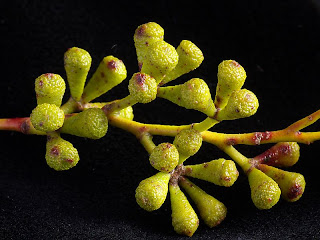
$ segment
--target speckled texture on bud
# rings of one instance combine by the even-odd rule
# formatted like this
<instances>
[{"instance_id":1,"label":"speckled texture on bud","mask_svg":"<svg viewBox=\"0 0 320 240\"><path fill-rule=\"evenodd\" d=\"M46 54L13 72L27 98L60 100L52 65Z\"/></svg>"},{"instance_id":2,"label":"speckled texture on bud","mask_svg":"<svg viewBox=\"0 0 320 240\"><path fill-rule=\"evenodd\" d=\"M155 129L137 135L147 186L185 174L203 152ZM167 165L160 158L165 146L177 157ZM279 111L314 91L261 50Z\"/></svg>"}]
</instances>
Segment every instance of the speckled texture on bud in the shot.
<instances>
[{"instance_id":1,"label":"speckled texture on bud","mask_svg":"<svg viewBox=\"0 0 320 240\"><path fill-rule=\"evenodd\" d=\"M115 115L125 118L129 120L133 120L134 116L133 109L131 106L127 106L129 107L124 108L119 111L115 111L111 113L111 115Z\"/></svg>"},{"instance_id":2,"label":"speckled texture on bud","mask_svg":"<svg viewBox=\"0 0 320 240\"><path fill-rule=\"evenodd\" d=\"M185 83L178 85L158 88L158 97L164 98L180 106L188 109L192 109L197 110L204 113L209 116L214 115L215 110L211 96L210 90L204 80L197 78L193 78Z\"/></svg>"},{"instance_id":3,"label":"speckled texture on bud","mask_svg":"<svg viewBox=\"0 0 320 240\"><path fill-rule=\"evenodd\" d=\"M160 172L156 174L140 182L140 183L135 192L135 195L136 201L140 207L148 211L153 211L158 209L161 207L165 200L168 192L168 183L170 178L170 174L161 172Z\"/></svg>"},{"instance_id":4,"label":"speckled texture on bud","mask_svg":"<svg viewBox=\"0 0 320 240\"><path fill-rule=\"evenodd\" d=\"M277 183L271 178L261 171L255 168L252 168L250 172L248 174L248 178L251 191L251 198L255 206L259 209L269 209L273 207L279 200L281 193L281 191Z\"/></svg>"},{"instance_id":5,"label":"speckled texture on bud","mask_svg":"<svg viewBox=\"0 0 320 240\"><path fill-rule=\"evenodd\" d=\"M98 67L96 71L91 78L85 88L83 92L82 99L83 102L89 102L105 93L122 82L126 78L127 74L126 68L123 62L119 59L115 57L111 56L106 56L101 62Z\"/></svg>"},{"instance_id":6,"label":"speckled texture on bud","mask_svg":"<svg viewBox=\"0 0 320 240\"><path fill-rule=\"evenodd\" d=\"M38 105L32 112L30 116L30 119L33 126L36 130L45 132L49 132L57 130L63 126L65 116L63 111L59 107L54 104L43 103L43 104Z\"/></svg>"},{"instance_id":7,"label":"speckled texture on bud","mask_svg":"<svg viewBox=\"0 0 320 240\"><path fill-rule=\"evenodd\" d=\"M64 55L64 65L71 94L71 96L75 99L73 100L79 101L83 92L84 87L87 76L91 66L92 59L89 53L81 48L73 47L67 50Z\"/></svg>"},{"instance_id":8,"label":"speckled texture on bud","mask_svg":"<svg viewBox=\"0 0 320 240\"><path fill-rule=\"evenodd\" d=\"M154 78L153 78L147 74L143 73L135 73L129 81L128 89L129 89L130 94L137 102L142 103L148 103L152 101L156 98L157 94L157 84Z\"/></svg>"},{"instance_id":9,"label":"speckled texture on bud","mask_svg":"<svg viewBox=\"0 0 320 240\"><path fill-rule=\"evenodd\" d=\"M174 144L168 143L161 143L153 149L149 157L150 164L156 169L160 171L167 172L169 172L173 170L177 165L179 161L179 153L177 149Z\"/></svg>"},{"instance_id":10,"label":"speckled texture on bud","mask_svg":"<svg viewBox=\"0 0 320 240\"><path fill-rule=\"evenodd\" d=\"M305 187L306 183L304 178L303 175L298 173L285 171L280 169L263 164L261 164L257 166L257 168L262 171L274 180L276 181L279 186L281 190L281 197L287 201L292 202L299 200L304 192Z\"/></svg>"},{"instance_id":11,"label":"speckled texture on bud","mask_svg":"<svg viewBox=\"0 0 320 240\"><path fill-rule=\"evenodd\" d=\"M35 81L35 90L37 99L37 103L38 105L44 103L54 104L59 107L61 106L63 96L65 92L66 87L65 82L61 76L57 74L50 73L46 73L38 77Z\"/></svg>"},{"instance_id":12,"label":"speckled texture on bud","mask_svg":"<svg viewBox=\"0 0 320 240\"><path fill-rule=\"evenodd\" d=\"M217 83L215 102L216 107L221 109L225 107L227 105L229 98L233 91L238 90L242 87L245 81L246 77L246 73L243 67L237 62L233 60L225 60L219 64L217 78L218 76L218 85Z\"/></svg>"},{"instance_id":13,"label":"speckled texture on bud","mask_svg":"<svg viewBox=\"0 0 320 240\"><path fill-rule=\"evenodd\" d=\"M155 42L162 40L163 40L164 36L164 29L158 24L154 22L149 22L138 26L138 27L135 32L134 37L134 42L136 50L139 67L139 69L141 69L145 55L146 55L147 48Z\"/></svg>"},{"instance_id":14,"label":"speckled texture on bud","mask_svg":"<svg viewBox=\"0 0 320 240\"><path fill-rule=\"evenodd\" d=\"M174 47L164 41L157 41L148 47L141 70L141 72L148 74L151 76L156 79L157 84L160 83L167 73L171 71L177 65L179 57Z\"/></svg>"},{"instance_id":15,"label":"speckled texture on bud","mask_svg":"<svg viewBox=\"0 0 320 240\"><path fill-rule=\"evenodd\" d=\"M258 99L254 93L246 89L242 89L238 90L235 90L231 95L229 99L228 103L217 115L217 120L232 120L242 118L249 117L253 115L257 112L259 105Z\"/></svg>"},{"instance_id":16,"label":"speckled texture on bud","mask_svg":"<svg viewBox=\"0 0 320 240\"><path fill-rule=\"evenodd\" d=\"M222 158L219 159L210 161L210 162L195 165L191 165L185 166L185 175L188 176L211 182L217 185L227 187L232 186L237 179L239 175L239 173L234 162L230 160L226 160Z\"/></svg>"},{"instance_id":17,"label":"speckled texture on bud","mask_svg":"<svg viewBox=\"0 0 320 240\"><path fill-rule=\"evenodd\" d=\"M176 136L173 143L176 147L178 149L179 153L185 156L192 156L197 153L200 148L202 144L202 137L200 132L194 129L186 129L181 131L176 135Z\"/></svg>"},{"instance_id":18,"label":"speckled texture on bud","mask_svg":"<svg viewBox=\"0 0 320 240\"><path fill-rule=\"evenodd\" d=\"M170 197L171 203L172 215L172 225L177 233L191 237L197 229L199 225L199 220L197 215L184 194L180 189L178 185L174 184L169 184Z\"/></svg>"},{"instance_id":19,"label":"speckled texture on bud","mask_svg":"<svg viewBox=\"0 0 320 240\"><path fill-rule=\"evenodd\" d=\"M98 139L102 137L107 133L108 127L108 120L102 109L98 108L91 108L77 114L71 117L65 119L63 126L60 130L62 133L66 133L78 136L83 137L94 139Z\"/></svg>"},{"instance_id":20,"label":"speckled texture on bud","mask_svg":"<svg viewBox=\"0 0 320 240\"><path fill-rule=\"evenodd\" d=\"M69 142L63 139L59 136L58 135L53 137L48 137L47 143L46 146L46 156L45 156L48 166L58 171L67 170L73 167L78 163L79 159L79 157L77 149L73 147L73 145Z\"/></svg>"},{"instance_id":21,"label":"speckled texture on bud","mask_svg":"<svg viewBox=\"0 0 320 240\"><path fill-rule=\"evenodd\" d=\"M186 40L182 40L177 49L178 50L176 50L179 56L179 59L178 63L174 69L168 73L162 81L161 84L164 84L176 79L182 75L187 73L199 67L202 62L204 58L202 51L193 43L190 41Z\"/></svg>"},{"instance_id":22,"label":"speckled texture on bud","mask_svg":"<svg viewBox=\"0 0 320 240\"><path fill-rule=\"evenodd\" d=\"M225 218L227 213L227 209L226 206L215 198L208 194L193 183L189 180L183 177L179 178L179 183L184 189L191 198L196 205L199 211L200 215L202 219L206 224L207 226L212 227L219 225Z\"/></svg>"}]
</instances>

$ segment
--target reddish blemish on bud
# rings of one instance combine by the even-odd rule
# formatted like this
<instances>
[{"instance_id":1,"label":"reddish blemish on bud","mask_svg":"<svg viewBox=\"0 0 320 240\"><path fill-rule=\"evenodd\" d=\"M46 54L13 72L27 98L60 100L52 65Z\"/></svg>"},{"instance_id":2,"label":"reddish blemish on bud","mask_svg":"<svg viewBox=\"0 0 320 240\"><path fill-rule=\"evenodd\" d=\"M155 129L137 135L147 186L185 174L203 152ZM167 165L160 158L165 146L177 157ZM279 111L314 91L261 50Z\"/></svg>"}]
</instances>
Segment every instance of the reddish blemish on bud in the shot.
<instances>
[{"instance_id":1,"label":"reddish blemish on bud","mask_svg":"<svg viewBox=\"0 0 320 240\"><path fill-rule=\"evenodd\" d=\"M60 153L59 148L56 146L55 146L50 150L50 154L56 156L58 156Z\"/></svg>"},{"instance_id":2,"label":"reddish blemish on bud","mask_svg":"<svg viewBox=\"0 0 320 240\"><path fill-rule=\"evenodd\" d=\"M113 60L112 60L107 63L107 67L112 70L116 69L117 67L117 62Z\"/></svg>"},{"instance_id":3,"label":"reddish blemish on bud","mask_svg":"<svg viewBox=\"0 0 320 240\"><path fill-rule=\"evenodd\" d=\"M233 61L229 64L231 64L235 67L240 67L241 66L238 62L234 61Z\"/></svg>"},{"instance_id":4,"label":"reddish blemish on bud","mask_svg":"<svg viewBox=\"0 0 320 240\"><path fill-rule=\"evenodd\" d=\"M139 37L143 36L145 32L146 28L146 25L142 25L139 27L138 28L136 31L136 35Z\"/></svg>"},{"instance_id":5,"label":"reddish blemish on bud","mask_svg":"<svg viewBox=\"0 0 320 240\"><path fill-rule=\"evenodd\" d=\"M104 72L101 72L100 75L103 79L105 76Z\"/></svg>"},{"instance_id":6,"label":"reddish blemish on bud","mask_svg":"<svg viewBox=\"0 0 320 240\"><path fill-rule=\"evenodd\" d=\"M227 177L227 176L223 178L223 180L228 182L231 181L231 177Z\"/></svg>"},{"instance_id":7,"label":"reddish blemish on bud","mask_svg":"<svg viewBox=\"0 0 320 240\"><path fill-rule=\"evenodd\" d=\"M279 145L276 145L257 156L253 159L260 163L266 164L270 166L279 166L281 165L281 161L279 165L279 162L283 156L287 156L291 154L292 150L289 144L283 144Z\"/></svg>"},{"instance_id":8,"label":"reddish blemish on bud","mask_svg":"<svg viewBox=\"0 0 320 240\"><path fill-rule=\"evenodd\" d=\"M73 163L73 159L65 159L65 161L69 163Z\"/></svg>"},{"instance_id":9,"label":"reddish blemish on bud","mask_svg":"<svg viewBox=\"0 0 320 240\"><path fill-rule=\"evenodd\" d=\"M136 74L135 77L136 83L141 86L144 85L146 77L146 75L145 74L139 73L140 74Z\"/></svg>"},{"instance_id":10,"label":"reddish blemish on bud","mask_svg":"<svg viewBox=\"0 0 320 240\"><path fill-rule=\"evenodd\" d=\"M272 135L272 133L268 131L264 132L256 132L253 137L252 139L254 143L254 144L259 145L260 145L261 142L267 140L271 139Z\"/></svg>"},{"instance_id":11,"label":"reddish blemish on bud","mask_svg":"<svg viewBox=\"0 0 320 240\"><path fill-rule=\"evenodd\" d=\"M297 183L295 184L290 188L288 194L287 192L287 197L292 200L296 198L302 194L303 193L303 189L301 185Z\"/></svg>"},{"instance_id":12,"label":"reddish blemish on bud","mask_svg":"<svg viewBox=\"0 0 320 240\"><path fill-rule=\"evenodd\" d=\"M49 79L51 79L52 78L54 74L50 73L48 73L44 74L45 77Z\"/></svg>"},{"instance_id":13,"label":"reddish blemish on bud","mask_svg":"<svg viewBox=\"0 0 320 240\"><path fill-rule=\"evenodd\" d=\"M20 126L20 129L21 133L26 134L28 133L30 129L30 124L26 121L28 120L26 120L22 122Z\"/></svg>"},{"instance_id":14,"label":"reddish blemish on bud","mask_svg":"<svg viewBox=\"0 0 320 240\"><path fill-rule=\"evenodd\" d=\"M41 79L39 82L39 86L42 87L43 85L43 81Z\"/></svg>"},{"instance_id":15,"label":"reddish blemish on bud","mask_svg":"<svg viewBox=\"0 0 320 240\"><path fill-rule=\"evenodd\" d=\"M202 166L205 168L209 167L208 166L208 163L206 163Z\"/></svg>"}]
</instances>

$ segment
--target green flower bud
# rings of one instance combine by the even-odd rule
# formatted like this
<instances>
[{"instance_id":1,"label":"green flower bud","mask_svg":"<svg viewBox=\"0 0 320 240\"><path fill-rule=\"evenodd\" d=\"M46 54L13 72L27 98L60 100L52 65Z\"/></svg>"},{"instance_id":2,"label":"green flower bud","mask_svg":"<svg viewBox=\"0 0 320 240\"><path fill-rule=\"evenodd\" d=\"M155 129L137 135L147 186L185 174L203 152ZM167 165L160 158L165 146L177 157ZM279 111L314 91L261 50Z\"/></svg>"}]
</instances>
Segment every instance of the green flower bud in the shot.
<instances>
[{"instance_id":1,"label":"green flower bud","mask_svg":"<svg viewBox=\"0 0 320 240\"><path fill-rule=\"evenodd\" d=\"M134 42L136 50L139 67L139 69L141 69L143 62L145 56L147 51L147 48L155 42L163 40L164 34L164 30L161 26L154 22L148 22L150 23L143 24L138 27L135 32L134 37Z\"/></svg>"},{"instance_id":2,"label":"green flower bud","mask_svg":"<svg viewBox=\"0 0 320 240\"><path fill-rule=\"evenodd\" d=\"M305 188L306 183L304 178L301 174L293 172L284 171L264 164L261 164L256 167L260 170L276 181L279 186L281 190L281 197L287 201L292 202L296 201L301 198Z\"/></svg>"},{"instance_id":3,"label":"green flower bud","mask_svg":"<svg viewBox=\"0 0 320 240\"><path fill-rule=\"evenodd\" d=\"M216 107L222 109L227 105L229 98L231 95L233 91L241 89L245 81L246 77L246 73L244 69L240 64L233 60L225 60L219 64L217 78L218 76L218 85L217 83L215 102L214 102Z\"/></svg>"},{"instance_id":4,"label":"green flower bud","mask_svg":"<svg viewBox=\"0 0 320 240\"><path fill-rule=\"evenodd\" d=\"M179 183L184 189L194 202L196 205L199 211L201 217L204 221L209 227L213 227L219 225L225 218L227 213L227 209L224 204L205 192L189 180L183 177L179 177Z\"/></svg>"},{"instance_id":5,"label":"green flower bud","mask_svg":"<svg viewBox=\"0 0 320 240\"><path fill-rule=\"evenodd\" d=\"M222 158L219 159L210 161L206 163L194 165L191 165L185 166L185 175L188 176L211 182L217 185L222 186L228 187L233 185L236 180L237 180L239 173L234 162L230 160L226 160Z\"/></svg>"},{"instance_id":6,"label":"green flower bud","mask_svg":"<svg viewBox=\"0 0 320 240\"><path fill-rule=\"evenodd\" d=\"M232 120L242 118L249 117L255 114L259 106L259 103L257 98L254 93L246 89L241 89L233 92L230 97L227 105L222 110L217 113L216 119L220 121L223 120Z\"/></svg>"},{"instance_id":7,"label":"green flower bud","mask_svg":"<svg viewBox=\"0 0 320 240\"><path fill-rule=\"evenodd\" d=\"M181 131L176 135L176 136L173 143L176 147L178 149L179 153L185 156L192 156L197 153L200 148L202 144L202 137L200 132L194 129L186 129Z\"/></svg>"},{"instance_id":8,"label":"green flower bud","mask_svg":"<svg viewBox=\"0 0 320 240\"><path fill-rule=\"evenodd\" d=\"M160 171L166 172L170 172L171 171L178 165L179 159L179 153L175 146L176 145L174 145L170 143L161 143L153 149L150 155L149 160L151 165L156 169Z\"/></svg>"},{"instance_id":9,"label":"green flower bud","mask_svg":"<svg viewBox=\"0 0 320 240\"><path fill-rule=\"evenodd\" d=\"M60 75L57 74L47 73L38 77L35 81L35 89L37 100L37 104L39 105L43 103L55 104L59 107L61 106L63 95L64 95L66 86L65 87L65 82Z\"/></svg>"},{"instance_id":10,"label":"green flower bud","mask_svg":"<svg viewBox=\"0 0 320 240\"><path fill-rule=\"evenodd\" d=\"M153 211L158 209L161 207L165 200L168 192L168 183L170 178L170 174L161 172L160 172L156 174L140 182L140 183L135 192L135 195L136 201L140 207L148 211Z\"/></svg>"},{"instance_id":11,"label":"green flower bud","mask_svg":"<svg viewBox=\"0 0 320 240\"><path fill-rule=\"evenodd\" d=\"M157 92L157 84L155 80L155 79L148 75L143 73L135 73L129 81L128 89L129 89L130 94L137 102L142 103L148 103L152 101L156 98Z\"/></svg>"},{"instance_id":12,"label":"green flower bud","mask_svg":"<svg viewBox=\"0 0 320 240\"><path fill-rule=\"evenodd\" d=\"M202 62L204 58L202 51L193 43L192 42L187 40L183 40L180 44L176 50L179 56L179 59L178 63L174 69L168 73L162 81L161 84L165 84L171 81L176 79L182 75L187 73L199 67Z\"/></svg>"},{"instance_id":13,"label":"green flower bud","mask_svg":"<svg viewBox=\"0 0 320 240\"><path fill-rule=\"evenodd\" d=\"M79 101L83 92L84 87L87 76L91 66L92 59L89 53L86 51L82 49L76 47L72 47L67 50L64 55L64 65L67 76L67 79L69 84L71 95L72 96L74 100Z\"/></svg>"},{"instance_id":14,"label":"green flower bud","mask_svg":"<svg viewBox=\"0 0 320 240\"><path fill-rule=\"evenodd\" d=\"M168 73L173 69L174 69L178 62L179 57L174 47L164 41L157 41L148 47L146 54L144 58L143 65L141 69L141 72L145 73L151 76L156 80L157 84L161 82L161 81L165 76Z\"/></svg>"},{"instance_id":15,"label":"green flower bud","mask_svg":"<svg viewBox=\"0 0 320 240\"><path fill-rule=\"evenodd\" d=\"M30 116L30 120L33 126L36 130L45 132L49 132L57 130L63 126L65 116L63 110L62 110L57 106L53 104L44 103L39 105L32 111L32 112Z\"/></svg>"},{"instance_id":16,"label":"green flower bud","mask_svg":"<svg viewBox=\"0 0 320 240\"><path fill-rule=\"evenodd\" d=\"M288 167L292 166L299 160L300 154L300 148L297 142L281 142L274 145L274 146L267 150L263 153L253 158L253 160L257 162L257 163L261 163L277 167Z\"/></svg>"},{"instance_id":17,"label":"green flower bud","mask_svg":"<svg viewBox=\"0 0 320 240\"><path fill-rule=\"evenodd\" d=\"M160 87L158 90L158 94L157 96L168 100L178 105L187 109L193 109L204 113L209 116L214 116L215 110L211 96L210 90L204 80L197 78L193 78L185 83L179 85L164 87Z\"/></svg>"},{"instance_id":18,"label":"green flower bud","mask_svg":"<svg viewBox=\"0 0 320 240\"><path fill-rule=\"evenodd\" d=\"M125 108L120 110L121 111L115 111L110 114L112 114L117 115L121 117L125 118L129 120L133 120L134 116L133 110L132 106L129 106Z\"/></svg>"},{"instance_id":19,"label":"green flower bud","mask_svg":"<svg viewBox=\"0 0 320 240\"><path fill-rule=\"evenodd\" d=\"M78 136L83 137L94 139L98 139L102 137L107 133L108 127L108 120L102 109L98 108L91 108L77 114L71 117L65 119L63 126L60 130L62 133L66 133Z\"/></svg>"},{"instance_id":20,"label":"green flower bud","mask_svg":"<svg viewBox=\"0 0 320 240\"><path fill-rule=\"evenodd\" d=\"M191 237L197 229L199 225L199 220L197 215L184 194L180 189L178 185L169 184L170 198L171 202L172 216L172 224L174 228L175 231L179 234L185 235Z\"/></svg>"},{"instance_id":21,"label":"green flower bud","mask_svg":"<svg viewBox=\"0 0 320 240\"><path fill-rule=\"evenodd\" d=\"M97 69L83 91L82 100L84 103L89 102L105 93L122 82L126 78L127 74L126 68L123 62L117 58L111 56L107 56L102 60Z\"/></svg>"},{"instance_id":22,"label":"green flower bud","mask_svg":"<svg viewBox=\"0 0 320 240\"><path fill-rule=\"evenodd\" d=\"M252 168L250 172L248 174L248 178L251 191L251 197L254 204L258 209L269 209L273 207L279 200L281 193L281 191L277 183L271 178L264 173L259 170L255 168Z\"/></svg>"},{"instance_id":23,"label":"green flower bud","mask_svg":"<svg viewBox=\"0 0 320 240\"><path fill-rule=\"evenodd\" d=\"M63 139L58 135L54 136L49 136L47 141L46 148L46 155L45 157L48 165L52 168L56 170L56 171L67 170L73 167L78 163L79 159L79 157L77 149L73 147L73 145L69 142Z\"/></svg>"}]
</instances>

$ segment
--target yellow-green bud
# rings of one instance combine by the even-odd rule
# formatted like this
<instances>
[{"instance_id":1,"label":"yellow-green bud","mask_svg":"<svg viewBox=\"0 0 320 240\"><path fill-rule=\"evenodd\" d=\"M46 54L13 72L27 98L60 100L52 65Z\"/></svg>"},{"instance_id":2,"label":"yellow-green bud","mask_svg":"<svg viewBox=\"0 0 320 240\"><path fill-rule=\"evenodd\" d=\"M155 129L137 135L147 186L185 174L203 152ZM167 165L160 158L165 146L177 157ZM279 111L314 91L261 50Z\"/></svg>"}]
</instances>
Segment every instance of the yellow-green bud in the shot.
<instances>
[{"instance_id":1,"label":"yellow-green bud","mask_svg":"<svg viewBox=\"0 0 320 240\"><path fill-rule=\"evenodd\" d=\"M63 126L65 116L63 111L59 107L54 104L43 103L43 104L38 105L32 112L30 116L30 120L33 126L36 130L45 132L49 132L57 130Z\"/></svg>"},{"instance_id":2,"label":"yellow-green bud","mask_svg":"<svg viewBox=\"0 0 320 240\"><path fill-rule=\"evenodd\" d=\"M239 173L234 162L230 160L226 160L222 158L219 159L210 161L210 162L195 165L191 165L185 166L185 175L188 176L211 182L217 185L222 186L228 187L233 185L236 180L237 180Z\"/></svg>"},{"instance_id":3,"label":"yellow-green bud","mask_svg":"<svg viewBox=\"0 0 320 240\"><path fill-rule=\"evenodd\" d=\"M154 78L144 73L135 73L129 81L128 89L129 89L130 94L137 102L142 103L148 103L152 101L156 98L157 94L157 84Z\"/></svg>"},{"instance_id":4,"label":"yellow-green bud","mask_svg":"<svg viewBox=\"0 0 320 240\"><path fill-rule=\"evenodd\" d=\"M89 53L81 48L73 47L67 50L64 55L64 65L67 76L67 79L69 84L71 95L72 96L74 100L79 101L83 92L84 87L87 76L91 66L92 59Z\"/></svg>"},{"instance_id":5,"label":"yellow-green bud","mask_svg":"<svg viewBox=\"0 0 320 240\"><path fill-rule=\"evenodd\" d=\"M179 153L185 156L192 156L197 153L200 148L202 144L202 137L200 132L194 129L186 129L181 131L176 135L176 136L173 143L176 147L178 149Z\"/></svg>"},{"instance_id":6,"label":"yellow-green bud","mask_svg":"<svg viewBox=\"0 0 320 240\"><path fill-rule=\"evenodd\" d=\"M148 47L146 54L144 58L143 65L141 69L141 72L148 74L154 78L155 78L157 84L160 83L167 73L171 71L177 65L179 57L174 47L164 41L157 41Z\"/></svg>"},{"instance_id":7,"label":"yellow-green bud","mask_svg":"<svg viewBox=\"0 0 320 240\"><path fill-rule=\"evenodd\" d=\"M185 235L191 237L197 229L199 225L199 220L197 215L186 197L177 184L169 184L170 198L171 202L172 216L172 224L173 226L175 231L179 234Z\"/></svg>"},{"instance_id":8,"label":"yellow-green bud","mask_svg":"<svg viewBox=\"0 0 320 240\"><path fill-rule=\"evenodd\" d=\"M91 108L77 114L71 117L65 119L63 126L60 130L62 133L66 133L78 136L83 137L94 139L98 139L102 137L107 133L108 127L108 120L102 109L98 108Z\"/></svg>"},{"instance_id":9,"label":"yellow-green bud","mask_svg":"<svg viewBox=\"0 0 320 240\"><path fill-rule=\"evenodd\" d=\"M203 220L209 227L213 227L219 225L225 218L227 213L227 209L225 205L224 204L205 192L189 180L183 177L179 177L179 183L184 189L194 202L196 205L199 211L200 215Z\"/></svg>"},{"instance_id":10,"label":"yellow-green bud","mask_svg":"<svg viewBox=\"0 0 320 240\"><path fill-rule=\"evenodd\" d=\"M302 175L298 173L285 171L280 169L263 164L261 164L256 167L260 170L276 181L279 186L281 190L281 197L287 201L292 202L296 201L301 198L305 188L306 183L304 178L303 175Z\"/></svg>"},{"instance_id":11,"label":"yellow-green bud","mask_svg":"<svg viewBox=\"0 0 320 240\"><path fill-rule=\"evenodd\" d=\"M150 155L149 160L151 165L156 169L160 171L166 172L170 172L171 171L178 165L179 159L179 153L175 146L176 145L174 145L170 143L161 143L153 149Z\"/></svg>"},{"instance_id":12,"label":"yellow-green bud","mask_svg":"<svg viewBox=\"0 0 320 240\"><path fill-rule=\"evenodd\" d=\"M63 96L65 92L66 86L65 87L65 82L61 76L57 74L47 73L38 77L35 81L35 90L37 99L37 103L38 105L44 103L54 104L59 107L61 106Z\"/></svg>"},{"instance_id":13,"label":"yellow-green bud","mask_svg":"<svg viewBox=\"0 0 320 240\"><path fill-rule=\"evenodd\" d=\"M219 64L217 78L218 76L218 82L216 90L215 102L214 102L216 107L222 109L227 105L229 98L231 95L233 91L238 90L242 87L245 81L246 77L246 73L243 67L237 62L233 60L225 60Z\"/></svg>"},{"instance_id":14,"label":"yellow-green bud","mask_svg":"<svg viewBox=\"0 0 320 240\"><path fill-rule=\"evenodd\" d=\"M156 174L140 182L140 183L135 192L135 195L136 201L140 207L148 211L153 211L158 209L161 207L165 200L168 192L168 183L170 178L170 174L168 173L166 173L160 172Z\"/></svg>"},{"instance_id":15,"label":"yellow-green bud","mask_svg":"<svg viewBox=\"0 0 320 240\"><path fill-rule=\"evenodd\" d=\"M153 43L158 41L163 40L164 34L164 29L158 24L154 22L149 22L139 26L136 30L134 36L134 42L136 50L139 67L139 69L141 69L143 62L148 46L152 45Z\"/></svg>"},{"instance_id":16,"label":"yellow-green bud","mask_svg":"<svg viewBox=\"0 0 320 240\"><path fill-rule=\"evenodd\" d=\"M119 111L115 111L111 113L111 115L115 115L131 120L133 120L134 116L133 110L132 106L127 106L129 107L124 108Z\"/></svg>"},{"instance_id":17,"label":"yellow-green bud","mask_svg":"<svg viewBox=\"0 0 320 240\"><path fill-rule=\"evenodd\" d=\"M69 142L63 139L58 135L56 136L48 136L48 138L46 146L46 156L45 156L47 164L52 168L58 171L65 170L67 170L73 167L78 163L79 159L79 157L77 149L73 147L73 145Z\"/></svg>"},{"instance_id":18,"label":"yellow-green bud","mask_svg":"<svg viewBox=\"0 0 320 240\"><path fill-rule=\"evenodd\" d=\"M235 90L231 95L229 99L228 104L222 110L217 113L216 119L220 121L223 120L232 120L242 118L249 117L255 114L259 106L259 103L257 98L255 94L252 92L246 89L238 89L240 90Z\"/></svg>"},{"instance_id":19,"label":"yellow-green bud","mask_svg":"<svg viewBox=\"0 0 320 240\"><path fill-rule=\"evenodd\" d=\"M107 56L102 60L97 69L83 91L82 100L84 102L89 102L105 93L122 82L126 78L127 74L126 68L123 62L117 58L112 56Z\"/></svg>"},{"instance_id":20,"label":"yellow-green bud","mask_svg":"<svg viewBox=\"0 0 320 240\"><path fill-rule=\"evenodd\" d=\"M199 67L202 62L204 58L202 51L193 43L192 42L187 40L183 40L180 44L176 50L179 56L179 59L178 63L174 69L168 73L162 81L161 84L165 84L171 81L176 79L182 75L187 73Z\"/></svg>"},{"instance_id":21,"label":"yellow-green bud","mask_svg":"<svg viewBox=\"0 0 320 240\"><path fill-rule=\"evenodd\" d=\"M271 178L261 171L255 168L252 168L248 174L248 178L251 191L251 198L255 206L259 209L269 209L273 207L279 200L281 193L281 191L277 183Z\"/></svg>"},{"instance_id":22,"label":"yellow-green bud","mask_svg":"<svg viewBox=\"0 0 320 240\"><path fill-rule=\"evenodd\" d=\"M215 110L211 96L210 90L204 80L197 78L193 78L185 83L179 85L164 87L160 87L158 90L158 94L157 96L168 100L180 106L188 109L192 109L197 110L204 113L209 116L214 116Z\"/></svg>"}]
</instances>

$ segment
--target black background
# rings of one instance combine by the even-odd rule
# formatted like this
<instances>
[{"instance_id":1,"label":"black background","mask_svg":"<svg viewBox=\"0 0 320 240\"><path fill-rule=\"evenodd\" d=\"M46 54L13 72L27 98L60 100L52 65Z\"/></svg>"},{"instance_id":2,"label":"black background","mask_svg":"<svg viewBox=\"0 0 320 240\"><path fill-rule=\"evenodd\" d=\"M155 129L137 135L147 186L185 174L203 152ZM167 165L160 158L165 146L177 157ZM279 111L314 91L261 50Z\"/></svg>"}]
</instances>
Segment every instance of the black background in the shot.
<instances>
[{"instance_id":1,"label":"black background","mask_svg":"<svg viewBox=\"0 0 320 240\"><path fill-rule=\"evenodd\" d=\"M317 0L285 1L205 1L135 1L130 4L120 1L10 1L9 5L0 4L0 41L1 63L0 94L1 109L0 118L28 116L35 106L34 79L43 73L54 72L65 78L63 63L63 54L69 47L76 46L90 51L93 61L91 75L104 56L113 55L123 60L126 65L129 77L138 70L133 40L133 33L138 25L151 21L159 23L165 30L165 40L176 47L185 38L197 44L204 53L205 59L199 69L181 78L177 83L196 77L203 78L215 94L217 65L224 59L235 59L246 69L248 78L244 86L257 94L260 104L257 114L251 118L222 123L214 128L215 131L233 133L272 130L280 129L319 109L319 79L320 57L319 50L320 4ZM67 135L63 137L72 142L78 149L81 160L75 168L65 172L56 172L47 166L44 158L46 138L42 136L28 136L20 133L0 132L0 239L185 239L172 231L170 203L168 198L160 210L150 213L140 209L135 202L134 191L141 180L156 173L149 164L147 154L134 136L110 126L107 136L100 140L90 140ZM301 157L299 162L288 170L302 173L306 177L307 186L303 197L297 203L287 203L282 200L270 210L260 211L253 206L246 177L241 173L236 183L230 188L219 187L200 181L194 182L228 206L228 216L217 228L209 229L202 221L193 238L198 239L292 239L319 239L320 206L319 173L319 142L309 146L301 145ZM135 119L146 123L185 124L200 121L204 118L202 114L180 108L164 100L158 99L151 104L135 106ZM204 144L200 152L188 162L199 163L226 156L212 145ZM98 100L106 101L123 97L128 94L127 80ZM265 146L237 146L239 150L250 158L269 147ZM154 138L157 143L173 140L169 138ZM319 122L307 130L319 131ZM70 96L67 92L65 100Z\"/></svg>"}]
</instances>

